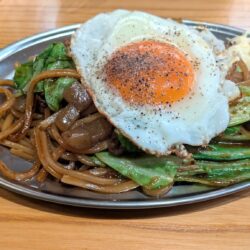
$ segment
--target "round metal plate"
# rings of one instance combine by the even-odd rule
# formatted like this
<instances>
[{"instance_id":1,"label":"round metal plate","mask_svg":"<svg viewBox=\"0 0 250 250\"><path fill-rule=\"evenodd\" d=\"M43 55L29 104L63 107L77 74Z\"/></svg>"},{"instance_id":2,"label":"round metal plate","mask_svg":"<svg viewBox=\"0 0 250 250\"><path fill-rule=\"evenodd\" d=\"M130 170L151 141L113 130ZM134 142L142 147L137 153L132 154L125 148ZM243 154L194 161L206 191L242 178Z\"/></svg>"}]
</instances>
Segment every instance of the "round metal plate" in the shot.
<instances>
[{"instance_id":1,"label":"round metal plate","mask_svg":"<svg viewBox=\"0 0 250 250\"><path fill-rule=\"evenodd\" d=\"M142 193L138 191L133 191L121 194L101 194L92 192L78 188L65 185L51 179L46 180L46 182L41 185L34 180L22 183L13 182L0 176L0 186L7 189L20 194L37 199L63 204L76 206L113 209L133 209L150 208L174 206L204 201L227 195L246 189L250 187L250 182L241 183L224 188L217 189L200 185L176 185L166 196L159 199L146 196ZM67 40L79 25L78 24L35 35L17 42L5 48L0 51L0 78L7 78L11 79L13 76L13 66L15 62L22 62L26 61L28 57L32 56L38 53L52 42ZM245 31L231 27L222 25L184 20L183 22L189 26L197 27L204 26L208 28L220 39L225 40L241 34ZM6 163L13 169L17 171L23 171L30 167L30 163L11 155L7 149L0 147L0 159Z\"/></svg>"}]
</instances>

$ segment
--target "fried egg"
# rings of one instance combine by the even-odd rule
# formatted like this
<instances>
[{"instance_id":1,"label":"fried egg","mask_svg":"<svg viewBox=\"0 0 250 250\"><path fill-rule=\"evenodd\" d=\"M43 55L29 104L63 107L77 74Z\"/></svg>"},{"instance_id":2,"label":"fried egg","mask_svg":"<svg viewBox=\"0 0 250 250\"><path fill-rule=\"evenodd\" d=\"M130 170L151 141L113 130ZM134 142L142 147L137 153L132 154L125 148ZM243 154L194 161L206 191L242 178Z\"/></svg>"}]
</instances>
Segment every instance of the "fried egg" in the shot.
<instances>
[{"instance_id":1,"label":"fried egg","mask_svg":"<svg viewBox=\"0 0 250 250\"><path fill-rule=\"evenodd\" d=\"M72 37L71 48L73 58L82 77L83 83L89 91L98 110L125 136L143 150L149 153L159 155L167 155L173 147L184 144L195 145L205 145L214 137L226 129L229 122L229 98L224 91L224 76L220 70L214 50L200 34L184 25L169 19L165 19L145 13L136 11L132 12L123 10L118 10L113 12L98 15L81 26Z\"/></svg>"}]
</instances>

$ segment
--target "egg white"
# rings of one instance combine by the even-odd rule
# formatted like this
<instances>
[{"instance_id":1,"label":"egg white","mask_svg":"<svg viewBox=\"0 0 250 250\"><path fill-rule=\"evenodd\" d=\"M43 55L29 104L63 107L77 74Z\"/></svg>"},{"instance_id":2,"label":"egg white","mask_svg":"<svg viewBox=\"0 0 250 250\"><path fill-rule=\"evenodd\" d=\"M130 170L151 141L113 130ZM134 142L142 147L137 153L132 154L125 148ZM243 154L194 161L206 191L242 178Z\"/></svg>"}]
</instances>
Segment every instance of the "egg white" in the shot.
<instances>
[{"instance_id":1,"label":"egg white","mask_svg":"<svg viewBox=\"0 0 250 250\"><path fill-rule=\"evenodd\" d=\"M211 139L226 129L229 122L229 115L228 98L221 87L221 73L216 61L215 53L205 40L196 32L184 25L169 19L165 19L141 12L131 12L123 10L119 10L110 13L98 15L81 26L72 37L71 44L72 55L85 85L90 93L98 110L106 116L113 125L142 149L153 154L161 155L168 154L171 147L179 144L200 145L207 144ZM124 101L118 92L110 88L100 75L107 60L115 50L129 43L147 39L167 42L174 45L184 52L193 65L195 72L195 85L191 92L184 99L169 106L165 105L155 106L151 105L137 106Z\"/></svg>"}]
</instances>

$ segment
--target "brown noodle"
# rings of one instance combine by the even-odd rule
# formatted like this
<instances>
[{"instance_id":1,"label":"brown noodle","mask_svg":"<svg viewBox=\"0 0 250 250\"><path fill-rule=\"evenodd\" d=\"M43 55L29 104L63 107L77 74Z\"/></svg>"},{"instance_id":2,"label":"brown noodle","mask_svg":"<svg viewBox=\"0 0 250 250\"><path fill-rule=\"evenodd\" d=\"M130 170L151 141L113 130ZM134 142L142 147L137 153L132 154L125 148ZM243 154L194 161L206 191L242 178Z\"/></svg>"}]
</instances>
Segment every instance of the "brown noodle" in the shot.
<instances>
[{"instance_id":1,"label":"brown noodle","mask_svg":"<svg viewBox=\"0 0 250 250\"><path fill-rule=\"evenodd\" d=\"M36 180L41 183L43 183L46 179L48 175L48 173L43 167L38 173L36 177Z\"/></svg>"},{"instance_id":2,"label":"brown noodle","mask_svg":"<svg viewBox=\"0 0 250 250\"><path fill-rule=\"evenodd\" d=\"M65 169L60 163L54 161L50 154L47 146L48 144L48 137L45 131L42 130L36 127L35 132L35 136L38 147L38 154L40 159L42 163L46 163L42 165L47 165L57 173L60 175L68 175L91 183L103 185L112 185L121 181L120 179L108 179L100 178L87 174L77 171Z\"/></svg>"},{"instance_id":3,"label":"brown noodle","mask_svg":"<svg viewBox=\"0 0 250 250\"><path fill-rule=\"evenodd\" d=\"M0 80L0 86L11 86L11 87L15 86L15 84L12 80L4 79L5 80Z\"/></svg>"},{"instance_id":4,"label":"brown noodle","mask_svg":"<svg viewBox=\"0 0 250 250\"><path fill-rule=\"evenodd\" d=\"M21 118L15 122L11 127L1 132L0 133L0 142L3 138L4 139L16 132L20 129L21 129L21 128L23 124L23 118Z\"/></svg>"},{"instance_id":5,"label":"brown noodle","mask_svg":"<svg viewBox=\"0 0 250 250\"><path fill-rule=\"evenodd\" d=\"M19 173L14 171L10 169L1 161L0 162L0 170L3 175L4 176L12 180L20 181L24 181L30 179L36 175L39 170L40 166L40 164L39 162L35 162L31 168L29 170L22 173Z\"/></svg>"},{"instance_id":6,"label":"brown noodle","mask_svg":"<svg viewBox=\"0 0 250 250\"><path fill-rule=\"evenodd\" d=\"M242 60L241 59L238 63L238 65L240 68L242 72L243 76L243 81L246 81L248 78L248 68L244 61Z\"/></svg>"},{"instance_id":7,"label":"brown noodle","mask_svg":"<svg viewBox=\"0 0 250 250\"><path fill-rule=\"evenodd\" d=\"M52 70L43 72L38 75L32 79L28 87L28 91L27 93L25 111L23 128L17 133L15 140L18 140L22 138L27 132L31 124L32 116L32 111L34 99L33 96L36 85L42 80L49 78L68 77L77 78L75 79L80 79L80 75L78 74L76 70L66 69L59 69L57 70Z\"/></svg>"},{"instance_id":8,"label":"brown noodle","mask_svg":"<svg viewBox=\"0 0 250 250\"><path fill-rule=\"evenodd\" d=\"M13 95L9 89L1 87L0 90L0 95L1 93L5 94L6 98L6 100L2 105L1 103L0 110L0 115L1 115L6 111L8 110L13 106L15 99L14 95Z\"/></svg>"},{"instance_id":9,"label":"brown noodle","mask_svg":"<svg viewBox=\"0 0 250 250\"><path fill-rule=\"evenodd\" d=\"M238 60L240 61L235 62L229 70L227 75L227 79L228 79L234 82L239 84L240 85L249 85L250 83L250 76L249 71L247 66L244 62L243 60ZM237 69L237 67L239 67L241 71L240 73Z\"/></svg>"},{"instance_id":10,"label":"brown noodle","mask_svg":"<svg viewBox=\"0 0 250 250\"><path fill-rule=\"evenodd\" d=\"M87 182L78 178L67 175L63 175L62 179L60 180L64 183L69 184L83 188L91 190L98 192L105 193L120 193L129 191L138 187L139 185L132 181L131 180L120 182L116 184L105 186L100 185L96 184L90 184Z\"/></svg>"}]
</instances>

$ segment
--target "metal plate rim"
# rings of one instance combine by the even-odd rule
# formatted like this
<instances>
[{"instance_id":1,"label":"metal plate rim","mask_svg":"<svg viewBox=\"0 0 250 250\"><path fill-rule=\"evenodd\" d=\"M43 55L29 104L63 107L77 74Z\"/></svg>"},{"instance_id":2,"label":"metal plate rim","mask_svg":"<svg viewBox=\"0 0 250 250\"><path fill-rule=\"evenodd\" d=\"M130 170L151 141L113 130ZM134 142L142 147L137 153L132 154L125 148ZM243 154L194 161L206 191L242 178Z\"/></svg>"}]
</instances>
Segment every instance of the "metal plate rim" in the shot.
<instances>
[{"instance_id":1,"label":"metal plate rim","mask_svg":"<svg viewBox=\"0 0 250 250\"><path fill-rule=\"evenodd\" d=\"M250 182L246 182L237 184L227 187L208 192L190 196L189 197L157 199L144 201L123 201L115 200L111 201L95 200L91 200L80 198L73 198L64 196L60 196L47 193L40 192L35 190L30 187L24 187L13 183L8 181L1 177L0 178L0 186L10 191L23 195L27 197L54 203L73 206L80 207L92 208L111 209L147 209L177 206L191 204L206 201L225 196L238 192L242 191L250 187Z\"/></svg>"},{"instance_id":2,"label":"metal plate rim","mask_svg":"<svg viewBox=\"0 0 250 250\"><path fill-rule=\"evenodd\" d=\"M1 177L0 178L0 186L6 189L28 197L55 203L74 206L94 208L111 209L144 209L166 207L176 206L206 201L228 195L250 188L250 182L239 183L228 187L218 189L204 193L193 195L186 197L179 197L170 199L166 198L142 201L124 201L114 200L110 201L100 200L92 200L81 198L76 198L56 195L38 191L31 187L26 187L9 181ZM30 36L11 44L0 50L0 61L6 58L12 54L20 50L40 42L45 39L53 37L57 38L71 33L81 25L79 23L71 25ZM245 32L245 30L226 25L188 20L183 20L183 23L192 26L203 26L208 27L211 31L230 32L239 35Z\"/></svg>"}]
</instances>

